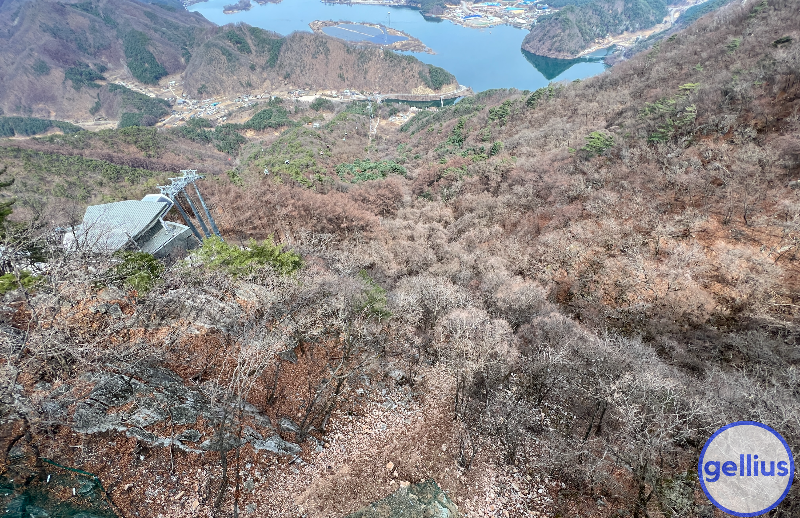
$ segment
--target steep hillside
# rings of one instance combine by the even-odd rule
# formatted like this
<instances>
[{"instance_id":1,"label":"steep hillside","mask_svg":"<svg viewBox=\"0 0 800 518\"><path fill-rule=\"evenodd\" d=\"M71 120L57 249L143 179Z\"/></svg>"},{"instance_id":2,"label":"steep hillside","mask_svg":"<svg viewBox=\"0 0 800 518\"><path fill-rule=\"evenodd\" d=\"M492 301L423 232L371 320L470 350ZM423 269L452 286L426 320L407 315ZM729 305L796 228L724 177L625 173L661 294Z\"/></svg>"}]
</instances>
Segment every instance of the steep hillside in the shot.
<instances>
[{"instance_id":1,"label":"steep hillside","mask_svg":"<svg viewBox=\"0 0 800 518\"><path fill-rule=\"evenodd\" d=\"M348 260L335 265L368 272L387 292L396 328L418 332L406 354L436 362L456 380L448 403L454 405L460 446L452 458L465 477L446 484L472 514L487 510L470 496L489 492L480 481L490 467L472 464L470 445L479 444L474 462L495 462L534 477L546 473L560 482L546 513L570 516L678 516L707 516L711 511L691 474L703 442L717 426L739 419L763 420L780 428L795 449L800 446L798 421L774 417L771 404L797 416L798 318L797 192L793 187L800 172L800 15L794 1L733 3L596 78L526 93L511 91L484 92L441 111L419 113L398 131L373 141L353 129L367 121L351 113L347 128L286 134L263 151L254 149L236 170L241 185L218 183L214 196L224 231L247 238L275 235L288 242L328 251L335 236ZM346 488L315 472L321 483L303 495L320 517L349 509L340 499L358 483ZM289 160L295 171L305 171L309 184L266 180L261 172L271 157ZM512 491L488 501L515 516L524 516ZM412 466L407 476L448 478L440 469ZM798 503L796 488L776 516L795 516ZM575 332L584 325L605 338L599 342ZM378 160L390 160L402 166L400 171ZM315 157L314 167L302 168L308 157ZM351 469L369 470L353 461Z\"/></svg>"},{"instance_id":2,"label":"steep hillside","mask_svg":"<svg viewBox=\"0 0 800 518\"><path fill-rule=\"evenodd\" d=\"M430 84L430 67L412 56L406 56L370 47L365 48L349 45L340 40L322 35L303 33L294 33L285 38L255 27L243 25L221 27L209 32L208 39L193 51L193 58L185 71L185 90L195 92L205 85L204 91L216 94L275 88L287 84L303 88L352 89L400 93L409 93ZM455 86L455 78L448 74L449 82L435 85L439 89Z\"/></svg>"},{"instance_id":3,"label":"steep hillside","mask_svg":"<svg viewBox=\"0 0 800 518\"><path fill-rule=\"evenodd\" d=\"M588 2L582 2L578 5L568 4L558 12L546 17L540 18L523 41L522 48L533 54L555 58L566 59L573 58L588 47L595 39L630 31L642 30L660 23L667 14L667 0L595 0Z\"/></svg>"},{"instance_id":4,"label":"steep hillside","mask_svg":"<svg viewBox=\"0 0 800 518\"><path fill-rule=\"evenodd\" d=\"M3 278L0 312L0 505L16 510L44 492L71 506L109 505L118 516L230 516L242 510L254 516L343 516L418 480L435 479L465 516L701 517L717 516L697 480L697 460L705 441L719 427L738 420L756 420L778 429L794 452L800 450L800 190L800 15L795 0L753 0L731 4L596 77L533 91L487 91L437 111L421 111L396 126L397 106L371 106L383 122L371 133L369 104L291 110L273 98L237 123L210 127L202 120L172 131L138 128L4 143L0 164L11 165L2 180L43 161L19 150L71 155L129 154L153 164L176 156L217 173L199 184L228 244L210 240L187 262L174 257L162 264L141 255L107 258L53 247L39 281L16 270ZM53 246L45 224L29 233L7 226L7 242L22 251ZM800 488L795 484L772 518L800 516ZM95 474L81 484L67 484L61 465Z\"/></svg>"},{"instance_id":5,"label":"steep hillside","mask_svg":"<svg viewBox=\"0 0 800 518\"><path fill-rule=\"evenodd\" d=\"M110 80L130 80L153 85L169 75L182 73L190 95L208 93L237 95L287 84L299 87L309 86L332 89L352 88L361 90L407 92L430 83L430 67L414 58L349 46L335 39L307 34L295 34L287 38L245 25L217 27L197 14L176 8L169 3L142 4L133 0L94 0L63 2L52 0L10 0L0 6L0 114L62 119L101 117L118 120L124 112L133 112L157 119L165 113L166 106L141 107L150 101L127 90L106 86Z\"/></svg>"},{"instance_id":6,"label":"steep hillside","mask_svg":"<svg viewBox=\"0 0 800 518\"><path fill-rule=\"evenodd\" d=\"M135 78L143 82L156 83L162 76L183 71L196 37L213 25L200 16L159 4L148 5L129 0L114 1L100 0L67 3L48 0L24 1L10 0L0 6L0 94L0 108L8 115L26 115L62 119L88 115L99 99L103 106L99 115L116 116L107 106L113 103L101 85L108 77Z\"/></svg>"},{"instance_id":7,"label":"steep hillside","mask_svg":"<svg viewBox=\"0 0 800 518\"><path fill-rule=\"evenodd\" d=\"M212 175L224 173L231 157L214 149L173 134L159 134L155 128L133 127L116 130L107 130L94 133L84 132L22 140L0 141L0 169L5 166L15 179L14 184L6 190L5 197L14 197L17 217L23 220L40 219L56 226L74 224L87 205L126 199L139 199L145 194L156 191L156 185L163 184L180 169L199 168Z\"/></svg>"}]
</instances>

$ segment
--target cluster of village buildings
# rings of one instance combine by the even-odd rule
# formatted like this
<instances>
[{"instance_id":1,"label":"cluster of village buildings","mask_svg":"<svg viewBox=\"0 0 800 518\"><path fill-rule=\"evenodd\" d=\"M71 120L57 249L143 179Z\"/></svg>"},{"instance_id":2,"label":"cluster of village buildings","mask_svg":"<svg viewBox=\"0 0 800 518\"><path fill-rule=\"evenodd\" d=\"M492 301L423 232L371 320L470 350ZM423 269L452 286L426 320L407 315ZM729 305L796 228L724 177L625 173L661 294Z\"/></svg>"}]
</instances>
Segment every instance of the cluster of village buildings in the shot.
<instances>
[{"instance_id":1,"label":"cluster of village buildings","mask_svg":"<svg viewBox=\"0 0 800 518\"><path fill-rule=\"evenodd\" d=\"M472 3L463 2L457 6L449 6L443 17L458 24L470 27L488 27L505 24L523 28L530 28L540 16L546 15L555 12L544 0L516 0L514 1L491 1Z\"/></svg>"},{"instance_id":2,"label":"cluster of village buildings","mask_svg":"<svg viewBox=\"0 0 800 518\"><path fill-rule=\"evenodd\" d=\"M213 119L218 123L226 122L231 113L238 109L251 107L271 99L277 95L290 101L311 102L318 97L325 97L335 101L347 102L352 101L380 101L383 97L380 92L364 92L350 89L321 91L317 90L294 89L283 92L267 92L260 94L245 94L231 99L225 96L211 97L203 99L195 99L185 93L182 81L172 80L160 87L152 87L122 80L113 80L115 84L121 85L133 91L153 98L160 97L169 101L173 104L171 112L167 118L159 122L158 126L180 126L192 119L199 118Z\"/></svg>"},{"instance_id":3,"label":"cluster of village buildings","mask_svg":"<svg viewBox=\"0 0 800 518\"><path fill-rule=\"evenodd\" d=\"M446 4L445 12L440 17L451 21L456 24L474 28L489 27L505 24L527 29L534 25L539 17L558 11L547 4L547 0L494 0L482 2L465 2ZM330 3L367 4L372 5L377 4L391 6L399 6L412 5L414 0L321 0Z\"/></svg>"}]
</instances>

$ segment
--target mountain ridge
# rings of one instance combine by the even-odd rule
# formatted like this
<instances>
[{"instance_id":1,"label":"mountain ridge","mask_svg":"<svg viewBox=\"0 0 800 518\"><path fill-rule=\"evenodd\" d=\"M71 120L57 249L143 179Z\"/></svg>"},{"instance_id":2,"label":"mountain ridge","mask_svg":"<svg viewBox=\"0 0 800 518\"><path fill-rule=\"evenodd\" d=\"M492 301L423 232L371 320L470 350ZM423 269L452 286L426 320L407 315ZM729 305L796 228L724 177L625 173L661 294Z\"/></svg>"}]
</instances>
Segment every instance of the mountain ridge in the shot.
<instances>
[{"instance_id":1,"label":"mountain ridge","mask_svg":"<svg viewBox=\"0 0 800 518\"><path fill-rule=\"evenodd\" d=\"M610 34L615 35L628 31L633 32L645 29L660 23L667 14L668 0L592 0L575 5L570 3L553 14L540 18L523 41L522 49L537 55L561 59L571 59L590 46L595 39L604 38Z\"/></svg>"},{"instance_id":2,"label":"mountain ridge","mask_svg":"<svg viewBox=\"0 0 800 518\"><path fill-rule=\"evenodd\" d=\"M0 504L26 490L49 491L73 504L106 498L124 516L227 516L241 512L314 517L345 516L416 481L433 479L465 516L708 517L716 513L696 477L698 453L714 431L736 420L759 421L779 431L794 452L800 447L800 195L800 16L796 0L747 0L707 15L597 76L527 92L509 88L482 92L435 111L355 102L337 106L269 99L225 125L198 118L181 128L128 128L0 142L4 201L17 195L13 217L53 250L47 270L5 276L0 311L0 416L0 457L6 462ZM198 186L227 242L212 239L187 260L175 256L161 262L138 252L111 258L62 250L51 232L80 222L86 205L155 191L174 163L207 175ZM47 479L41 456L94 474L104 491ZM773 513L775 518L800 516L800 487L796 483Z\"/></svg>"},{"instance_id":3,"label":"mountain ridge","mask_svg":"<svg viewBox=\"0 0 800 518\"><path fill-rule=\"evenodd\" d=\"M0 107L4 114L59 119L85 118L91 115L118 119L125 100L105 82L134 79L153 86L168 76L181 75L188 88L187 95L236 95L285 86L406 92L416 87L424 87L432 69L415 58L374 49L360 48L326 36L296 33L285 37L243 24L218 27L199 15L161 3L145 4L129 0L93 0L66 2L51 0L13 1L0 7L0 23L8 27L0 36L4 43L0 48Z\"/></svg>"}]
</instances>

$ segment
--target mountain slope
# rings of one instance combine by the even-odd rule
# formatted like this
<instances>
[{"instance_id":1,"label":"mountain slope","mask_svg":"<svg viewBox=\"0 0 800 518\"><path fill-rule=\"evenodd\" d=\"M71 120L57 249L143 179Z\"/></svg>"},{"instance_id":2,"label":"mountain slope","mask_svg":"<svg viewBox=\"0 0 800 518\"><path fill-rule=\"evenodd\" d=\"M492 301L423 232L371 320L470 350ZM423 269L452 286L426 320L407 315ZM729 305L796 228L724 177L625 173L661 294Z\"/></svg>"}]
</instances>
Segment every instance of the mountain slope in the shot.
<instances>
[{"instance_id":1,"label":"mountain slope","mask_svg":"<svg viewBox=\"0 0 800 518\"><path fill-rule=\"evenodd\" d=\"M46 0L37 0L33 2L8 1L0 7L0 43L0 106L6 114L32 115L50 118L67 118L87 113L99 99L100 84L107 76L136 77L151 82L164 75L182 71L195 36L214 26L199 15L126 0L113 1L101 0L69 3Z\"/></svg>"},{"instance_id":2,"label":"mountain slope","mask_svg":"<svg viewBox=\"0 0 800 518\"><path fill-rule=\"evenodd\" d=\"M486 515L488 504L471 502L487 472L547 473L554 485L542 514L560 516L710 516L713 510L694 477L699 449L715 429L734 420L751 419L779 427L793 449L800 447L800 422L781 417L800 415L797 393L800 331L800 205L796 189L800 168L800 16L795 0L757 0L728 6L599 76L534 92L498 91L482 93L439 111L418 113L398 134L387 136L381 158L397 158L408 171L368 185L369 194L345 172L364 165L367 137L350 144L360 160L328 170L346 173L328 191L266 180L260 172L266 157L257 149L239 170L244 186L216 184L213 199L223 209L219 226L241 239L278 235L290 242L323 249L312 236L337 234L350 271L366 270L387 291L395 331L420 333L405 351L409 358L432 358L453 384L447 400L459 430L451 460L463 468L455 481L439 468L406 467L404 454L390 448L369 451L370 459L386 452L409 478L435 477L470 515ZM303 494L303 505L313 517L345 514L358 481L331 477ZM800 488L794 487L774 516L799 516ZM511 491L491 511L523 517ZM585 325L604 339L576 334ZM484 448L471 457L470 444ZM432 445L423 459L437 456ZM368 470L352 460L352 470Z\"/></svg>"},{"instance_id":3,"label":"mountain slope","mask_svg":"<svg viewBox=\"0 0 800 518\"><path fill-rule=\"evenodd\" d=\"M610 34L620 34L626 31L636 31L648 28L661 22L667 14L667 0L595 0L578 5L568 5L556 13L540 19L523 41L522 48L530 53L554 58L567 59L573 58L588 47L596 38L603 38Z\"/></svg>"},{"instance_id":4,"label":"mountain slope","mask_svg":"<svg viewBox=\"0 0 800 518\"><path fill-rule=\"evenodd\" d=\"M284 85L390 91L405 93L426 84L431 68L416 59L374 49L361 49L324 36L297 33L286 38L246 25L217 27L199 15L165 4L144 4L131 0L91 0L67 2L52 0L10 0L0 6L0 85L0 108L5 114L64 119L102 116L116 120L131 102L123 95L126 91L103 86L107 80L133 80L147 84L156 84L168 75L183 73L188 96L200 92L237 95Z\"/></svg>"},{"instance_id":5,"label":"mountain slope","mask_svg":"<svg viewBox=\"0 0 800 518\"><path fill-rule=\"evenodd\" d=\"M154 169L183 160L211 174L199 185L229 245L213 242L189 263L144 269L141 264L56 254L37 293L10 292L0 308L0 351L8 366L0 372L0 453L10 467L0 502L21 486L56 492L75 485L46 483L40 456L96 474L121 516L231 515L242 509L275 516L342 517L412 481L435 479L464 515L706 518L715 514L696 477L698 453L713 431L736 420L755 420L778 429L794 452L800 448L800 352L800 15L795 0L752 0L725 7L596 77L531 91L487 91L435 112L419 111L399 129L386 121L396 106L375 105L383 122L372 135L366 104L354 103L338 113L299 112L285 132L240 130L249 141L227 155L214 153L208 132L141 128L4 142L14 189L21 189L30 151L98 157L116 147ZM275 239L303 257L303 266L289 278L246 259L282 255L269 244L229 250L252 239ZM800 516L800 487L795 483L772 517ZM67 498L80 504L89 490ZM96 176L111 184L120 175Z\"/></svg>"},{"instance_id":6,"label":"mountain slope","mask_svg":"<svg viewBox=\"0 0 800 518\"><path fill-rule=\"evenodd\" d=\"M412 56L406 56L370 47L357 47L328 36L296 32L285 38L258 28L244 25L236 27L226 26L213 30L213 36L193 50L193 57L185 72L185 90L194 92L204 85L211 94L247 91L256 88L270 89L286 84L306 88L351 89L400 93L409 93L416 88L425 87L431 68ZM448 74L449 82L438 87L455 86L455 78Z\"/></svg>"}]
</instances>

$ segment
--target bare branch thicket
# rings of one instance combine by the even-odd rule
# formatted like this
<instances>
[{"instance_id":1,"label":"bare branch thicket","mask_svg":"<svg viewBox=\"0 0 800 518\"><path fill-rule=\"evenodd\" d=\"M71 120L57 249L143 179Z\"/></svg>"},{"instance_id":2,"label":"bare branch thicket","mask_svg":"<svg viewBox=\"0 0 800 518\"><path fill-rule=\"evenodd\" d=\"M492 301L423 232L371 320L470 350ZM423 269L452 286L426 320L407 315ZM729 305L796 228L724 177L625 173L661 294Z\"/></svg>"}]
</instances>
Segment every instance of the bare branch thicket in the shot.
<instances>
[{"instance_id":1,"label":"bare branch thicket","mask_svg":"<svg viewBox=\"0 0 800 518\"><path fill-rule=\"evenodd\" d=\"M235 348L235 354L222 360L228 365L217 368L218 376L213 384L204 384L213 406L218 407L219 417L215 425L215 449L219 451L222 475L213 503L214 514L222 513L230 481L231 460L234 468L234 514L238 514L241 491L241 446L245 441L246 414L256 408L248 401L253 391L267 389L267 404L274 401L276 386L279 382L281 361L277 353L291 350L297 352L303 362L320 365L308 377L307 397L300 402L296 439L302 442L313 432L325 432L330 416L348 392L351 380L364 371L380 349L384 340L385 328L364 305L363 286L358 280L333 274L322 274L304 271L295 278L282 278L266 269L228 287L233 290L245 290L256 294L250 311L231 328L228 335ZM234 450L233 460L229 459L230 450Z\"/></svg>"}]
</instances>

